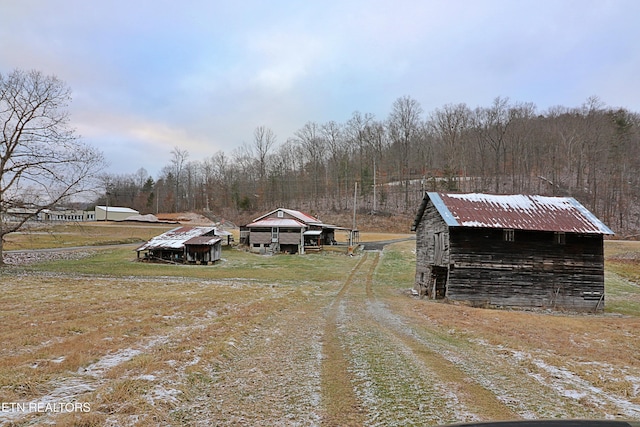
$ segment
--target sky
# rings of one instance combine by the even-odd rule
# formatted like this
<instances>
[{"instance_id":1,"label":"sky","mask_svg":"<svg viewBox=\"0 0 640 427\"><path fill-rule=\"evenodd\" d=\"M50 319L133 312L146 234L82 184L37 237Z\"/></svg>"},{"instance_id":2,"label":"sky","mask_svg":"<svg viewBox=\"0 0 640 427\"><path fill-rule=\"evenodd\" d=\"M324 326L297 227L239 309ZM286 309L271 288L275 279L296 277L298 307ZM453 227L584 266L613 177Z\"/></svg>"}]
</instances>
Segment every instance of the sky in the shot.
<instances>
[{"instance_id":1,"label":"sky","mask_svg":"<svg viewBox=\"0 0 640 427\"><path fill-rule=\"evenodd\" d=\"M170 162L174 148L188 151L190 160L202 160L220 151L230 156L237 148L253 143L253 132L259 125L271 129L281 144L307 123L346 122L355 111L373 114L379 121L387 118L396 99L407 95L419 102L427 116L444 105L466 103L470 108L490 106L495 97L508 98L512 103L531 102L542 112L556 106L579 107L595 95L606 106L640 112L640 1L634 0L294 0L234 1L202 0L167 1L161 0L0 0L0 73L7 74L16 69L37 71L58 77L70 87L73 98L69 108L72 126L85 142L101 149L109 164L108 173L132 174L144 167L155 179Z\"/></svg>"}]
</instances>

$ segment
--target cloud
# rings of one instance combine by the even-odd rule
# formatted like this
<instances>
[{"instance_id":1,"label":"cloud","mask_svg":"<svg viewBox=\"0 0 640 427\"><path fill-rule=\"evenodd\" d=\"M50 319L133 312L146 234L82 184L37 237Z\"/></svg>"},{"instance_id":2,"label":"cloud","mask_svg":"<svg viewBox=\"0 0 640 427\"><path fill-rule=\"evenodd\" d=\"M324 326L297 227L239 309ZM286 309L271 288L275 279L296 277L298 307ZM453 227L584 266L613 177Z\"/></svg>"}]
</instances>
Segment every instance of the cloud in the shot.
<instances>
[{"instance_id":1,"label":"cloud","mask_svg":"<svg viewBox=\"0 0 640 427\"><path fill-rule=\"evenodd\" d=\"M65 80L73 91L72 122L87 139L104 148L115 172L143 166L154 174L169 162L171 149L178 145L192 153L191 159L212 155L219 149L229 152L252 139L253 129L261 124L272 129L282 143L308 121L346 121L356 109L384 120L396 98L408 94L420 102L427 113L446 104L464 102L472 107L489 104L498 95L516 101L533 102L541 109L554 105L576 106L593 94L609 104L640 110L640 90L633 83L640 70L639 56L633 43L640 38L640 29L635 22L640 10L640 3L633 0L535 0L424 1L396 0L293 2L283 0L230 2L112 1L106 2L26 0L3 4L0 19L0 73L16 68L37 69Z\"/></svg>"}]
</instances>

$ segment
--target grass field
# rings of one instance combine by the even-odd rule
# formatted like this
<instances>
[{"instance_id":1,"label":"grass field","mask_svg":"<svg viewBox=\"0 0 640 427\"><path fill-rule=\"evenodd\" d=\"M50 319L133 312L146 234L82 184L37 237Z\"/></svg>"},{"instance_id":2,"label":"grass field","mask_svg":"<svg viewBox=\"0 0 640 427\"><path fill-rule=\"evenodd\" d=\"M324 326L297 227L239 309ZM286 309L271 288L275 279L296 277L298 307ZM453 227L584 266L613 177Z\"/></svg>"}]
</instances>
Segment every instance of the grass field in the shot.
<instances>
[{"instance_id":1,"label":"grass field","mask_svg":"<svg viewBox=\"0 0 640 427\"><path fill-rule=\"evenodd\" d=\"M124 225L111 222L87 222L85 223L63 223L52 226L34 225L23 232L13 233L7 236L4 246L4 250L14 250L94 246L133 243L142 243L159 234L176 227L178 224L130 224Z\"/></svg>"},{"instance_id":2,"label":"grass field","mask_svg":"<svg viewBox=\"0 0 640 427\"><path fill-rule=\"evenodd\" d=\"M640 245L636 242L606 242L606 311L601 315L532 311L482 309L415 299L410 294L415 265L415 242L394 243L382 252L358 252L353 258L339 253L310 254L303 256L260 256L225 247L221 262L212 266L169 266L135 262L135 245L80 250L83 256L8 267L0 270L0 339L4 347L0 357L0 425L124 426L197 425L433 425L465 421L532 418L640 419L640 265ZM10 247L82 246L129 242L159 234L164 227L125 227L103 225L12 237ZM21 410L48 404L80 404L74 411Z\"/></svg>"}]
</instances>

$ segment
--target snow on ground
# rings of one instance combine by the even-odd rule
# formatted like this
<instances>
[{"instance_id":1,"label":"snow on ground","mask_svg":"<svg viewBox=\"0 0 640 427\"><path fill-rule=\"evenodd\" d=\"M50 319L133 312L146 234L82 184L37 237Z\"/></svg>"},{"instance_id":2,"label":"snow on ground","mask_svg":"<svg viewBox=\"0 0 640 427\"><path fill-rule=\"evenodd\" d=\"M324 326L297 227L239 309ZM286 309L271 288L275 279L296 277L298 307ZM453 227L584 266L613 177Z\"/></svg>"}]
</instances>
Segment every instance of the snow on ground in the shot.
<instances>
[{"instance_id":1,"label":"snow on ground","mask_svg":"<svg viewBox=\"0 0 640 427\"><path fill-rule=\"evenodd\" d=\"M173 334L178 336L189 333L189 330L200 328L201 324L197 323L192 325L176 328L172 331L172 335L153 336L134 348L127 348L105 355L97 361L79 370L72 376L61 380L56 378L53 390L46 395L27 402L20 402L20 410L8 411L0 411L0 425L18 421L22 418L35 412L43 412L39 408L48 403L55 404L62 402L76 402L83 394L93 392L108 381L106 375L108 371L131 360L138 355L150 352L154 348L170 341ZM144 375L136 378L155 383L151 391L147 396L147 400L153 405L158 402L177 404L181 393L179 390L163 385L158 377L154 375ZM183 375L185 367L198 362L197 358L179 367Z\"/></svg>"},{"instance_id":2,"label":"snow on ground","mask_svg":"<svg viewBox=\"0 0 640 427\"><path fill-rule=\"evenodd\" d=\"M543 385L551 388L560 395L577 400L586 400L592 405L600 407L610 406L616 408L618 413L608 414L612 419L616 416L623 415L635 419L640 418L640 405L634 403L626 399L611 394L583 379L569 370L565 368L554 366L538 358L534 357L530 354L519 351L512 351L515 360L519 362L523 360L529 361L539 369L540 373L530 373L530 376ZM638 377L626 376L627 379L633 382L633 386L636 397L640 382Z\"/></svg>"}]
</instances>

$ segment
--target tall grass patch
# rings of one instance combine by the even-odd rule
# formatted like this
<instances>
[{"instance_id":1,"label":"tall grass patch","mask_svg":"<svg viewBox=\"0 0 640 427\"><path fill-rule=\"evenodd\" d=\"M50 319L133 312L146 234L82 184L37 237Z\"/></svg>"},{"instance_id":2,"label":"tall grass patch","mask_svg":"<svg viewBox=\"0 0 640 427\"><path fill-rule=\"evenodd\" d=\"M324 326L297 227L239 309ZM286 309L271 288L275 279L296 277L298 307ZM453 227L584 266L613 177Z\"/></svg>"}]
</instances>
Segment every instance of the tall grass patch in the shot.
<instances>
[{"instance_id":1,"label":"tall grass patch","mask_svg":"<svg viewBox=\"0 0 640 427\"><path fill-rule=\"evenodd\" d=\"M397 289L409 289L413 287L415 276L416 261L415 256L415 241L407 241L388 245L384 250L376 270L374 277L374 283L379 286L391 287Z\"/></svg>"}]
</instances>

